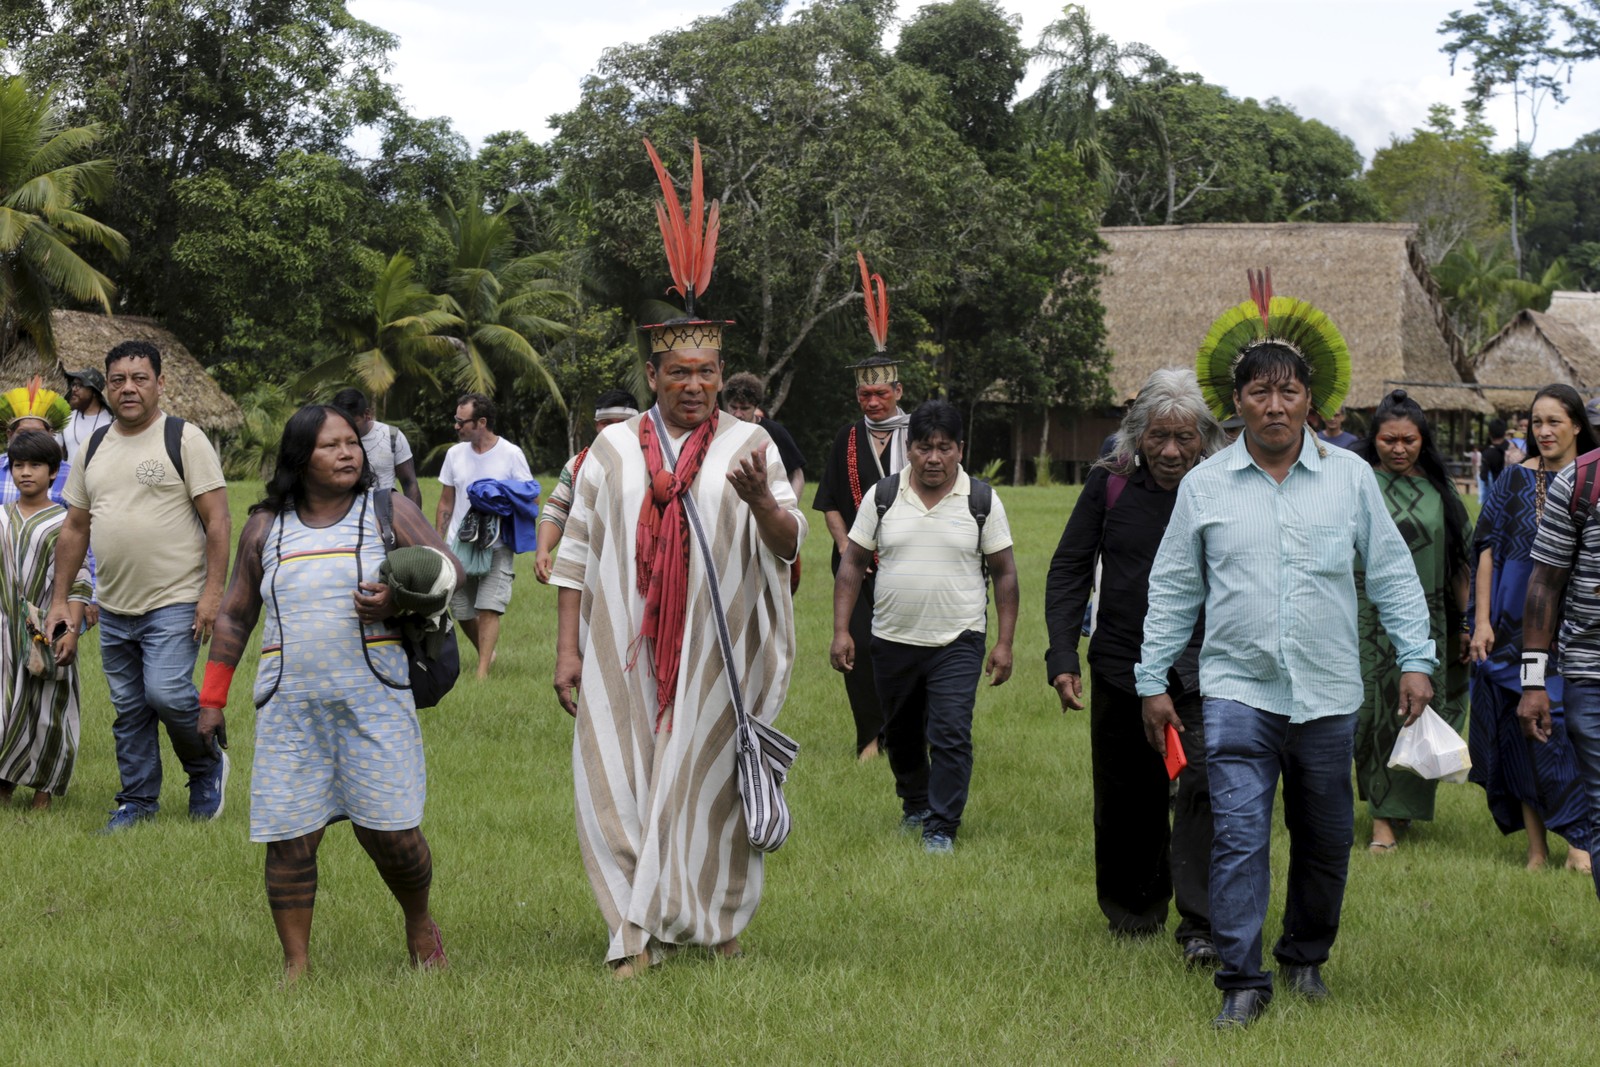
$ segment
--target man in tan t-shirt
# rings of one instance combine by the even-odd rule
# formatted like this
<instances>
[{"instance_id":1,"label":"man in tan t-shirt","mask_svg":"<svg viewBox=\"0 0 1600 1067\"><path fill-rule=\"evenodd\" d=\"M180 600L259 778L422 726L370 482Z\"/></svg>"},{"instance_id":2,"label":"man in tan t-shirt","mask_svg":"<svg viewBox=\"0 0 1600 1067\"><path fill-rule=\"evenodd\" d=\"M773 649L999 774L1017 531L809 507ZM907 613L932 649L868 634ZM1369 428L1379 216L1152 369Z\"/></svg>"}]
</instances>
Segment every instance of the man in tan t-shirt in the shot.
<instances>
[{"instance_id":1,"label":"man in tan t-shirt","mask_svg":"<svg viewBox=\"0 0 1600 1067\"><path fill-rule=\"evenodd\" d=\"M196 426L170 422L159 406L163 385L160 350L147 341L125 341L106 356L107 395L115 421L81 449L63 494L69 511L56 547L58 573L76 573L91 542L96 556L103 665L116 715L113 726L121 783L116 807L104 832L117 832L157 813L162 777L158 724L163 724L189 779L191 818L213 820L223 812L228 762L220 748L208 748L197 731L199 699L192 677L199 646L210 638L226 575L231 529L225 483L216 452ZM46 627L52 634L67 616L66 588L55 590ZM68 633L57 641L56 660L66 664L76 655L76 634Z\"/></svg>"}]
</instances>

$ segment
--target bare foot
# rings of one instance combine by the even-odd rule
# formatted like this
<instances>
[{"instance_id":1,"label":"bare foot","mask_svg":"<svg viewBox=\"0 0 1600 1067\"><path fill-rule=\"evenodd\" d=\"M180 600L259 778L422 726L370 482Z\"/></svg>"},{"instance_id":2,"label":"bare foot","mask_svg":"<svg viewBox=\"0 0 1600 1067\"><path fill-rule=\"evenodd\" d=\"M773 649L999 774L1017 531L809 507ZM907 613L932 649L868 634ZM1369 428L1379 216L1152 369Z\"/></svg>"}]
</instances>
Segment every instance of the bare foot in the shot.
<instances>
[{"instance_id":1,"label":"bare foot","mask_svg":"<svg viewBox=\"0 0 1600 1067\"><path fill-rule=\"evenodd\" d=\"M1574 848L1569 850L1564 866L1566 870L1572 870L1587 874L1592 872L1591 858L1588 852Z\"/></svg>"},{"instance_id":2,"label":"bare foot","mask_svg":"<svg viewBox=\"0 0 1600 1067\"><path fill-rule=\"evenodd\" d=\"M743 950L736 937L714 946L712 950L714 957L722 959L733 959L743 957Z\"/></svg>"},{"instance_id":3,"label":"bare foot","mask_svg":"<svg viewBox=\"0 0 1600 1067\"><path fill-rule=\"evenodd\" d=\"M1395 848L1397 843L1395 829L1390 820L1381 818L1373 818L1372 833L1369 850L1375 853L1392 852Z\"/></svg>"},{"instance_id":4,"label":"bare foot","mask_svg":"<svg viewBox=\"0 0 1600 1067\"><path fill-rule=\"evenodd\" d=\"M1530 848L1528 855L1526 866L1526 870L1531 871L1535 871L1544 869L1548 862L1548 853L1541 851L1536 851Z\"/></svg>"},{"instance_id":5,"label":"bare foot","mask_svg":"<svg viewBox=\"0 0 1600 1067\"><path fill-rule=\"evenodd\" d=\"M293 987L308 971L308 961L304 956L297 959L285 958L282 975L279 985L279 989L287 989Z\"/></svg>"},{"instance_id":6,"label":"bare foot","mask_svg":"<svg viewBox=\"0 0 1600 1067\"><path fill-rule=\"evenodd\" d=\"M858 762L868 762L877 758L880 754L880 746L879 742L876 738L861 750L858 756Z\"/></svg>"},{"instance_id":7,"label":"bare foot","mask_svg":"<svg viewBox=\"0 0 1600 1067\"><path fill-rule=\"evenodd\" d=\"M618 980L626 980L641 976L648 970L651 964L650 953L646 951L635 956L623 958L613 969L613 977Z\"/></svg>"},{"instance_id":8,"label":"bare foot","mask_svg":"<svg viewBox=\"0 0 1600 1067\"><path fill-rule=\"evenodd\" d=\"M35 792L30 806L31 810L46 810L50 808L53 799L52 794L41 790ZM1584 869L1588 869L1586 865Z\"/></svg>"}]
</instances>

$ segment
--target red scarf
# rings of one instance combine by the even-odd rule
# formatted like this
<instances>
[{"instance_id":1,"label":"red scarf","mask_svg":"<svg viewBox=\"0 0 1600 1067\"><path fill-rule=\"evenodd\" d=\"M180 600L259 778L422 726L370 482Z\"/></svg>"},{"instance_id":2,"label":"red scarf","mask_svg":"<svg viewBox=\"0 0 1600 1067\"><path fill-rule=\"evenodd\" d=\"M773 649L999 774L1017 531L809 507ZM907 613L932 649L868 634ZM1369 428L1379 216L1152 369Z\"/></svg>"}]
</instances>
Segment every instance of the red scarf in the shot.
<instances>
[{"instance_id":1,"label":"red scarf","mask_svg":"<svg viewBox=\"0 0 1600 1067\"><path fill-rule=\"evenodd\" d=\"M708 419L690 433L678 455L675 471L665 470L661 442L649 413L641 420L639 434L651 482L651 491L644 499L637 527L636 581L638 590L645 598L645 613L639 638L651 640L657 679L657 731L674 700L684 635L690 548L690 531L681 499L696 477L716 431L718 413L714 408ZM637 644L627 666L632 667L637 655Z\"/></svg>"}]
</instances>

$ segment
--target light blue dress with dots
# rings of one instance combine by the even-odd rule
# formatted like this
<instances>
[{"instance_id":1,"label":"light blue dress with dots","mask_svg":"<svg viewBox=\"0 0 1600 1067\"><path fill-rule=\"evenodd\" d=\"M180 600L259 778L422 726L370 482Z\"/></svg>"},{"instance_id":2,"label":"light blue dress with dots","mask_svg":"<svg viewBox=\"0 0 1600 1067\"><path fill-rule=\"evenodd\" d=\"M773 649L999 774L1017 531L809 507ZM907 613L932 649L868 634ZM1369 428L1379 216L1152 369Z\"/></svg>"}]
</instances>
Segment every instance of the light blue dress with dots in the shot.
<instances>
[{"instance_id":1,"label":"light blue dress with dots","mask_svg":"<svg viewBox=\"0 0 1600 1067\"><path fill-rule=\"evenodd\" d=\"M262 550L263 576L260 590L266 614L255 692L257 711L251 794L251 841L266 842L295 839L345 818L372 830L405 830L420 825L425 798L426 778L420 728L407 682L409 667L400 639L387 622L365 628L358 622L352 597L360 581L374 581L385 555L370 494L359 496L339 523L321 529L304 525L293 510L285 510L270 529Z\"/></svg>"}]
</instances>

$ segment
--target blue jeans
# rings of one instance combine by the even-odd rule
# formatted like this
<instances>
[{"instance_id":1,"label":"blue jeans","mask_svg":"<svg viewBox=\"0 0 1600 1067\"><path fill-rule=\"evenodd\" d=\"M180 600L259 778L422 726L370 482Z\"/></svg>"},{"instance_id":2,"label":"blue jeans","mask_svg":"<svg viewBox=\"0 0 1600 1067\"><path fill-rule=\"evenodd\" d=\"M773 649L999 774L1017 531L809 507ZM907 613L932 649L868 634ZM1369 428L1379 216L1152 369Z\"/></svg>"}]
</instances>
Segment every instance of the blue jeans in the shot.
<instances>
[{"instance_id":1,"label":"blue jeans","mask_svg":"<svg viewBox=\"0 0 1600 1067\"><path fill-rule=\"evenodd\" d=\"M119 615L102 609L100 624L103 667L116 715L112 726L121 783L116 801L153 811L158 808L162 777L158 724L164 724L174 749L191 781L214 770L216 759L197 733L199 700L192 677L200 645L193 636L195 604L168 605L139 616Z\"/></svg>"},{"instance_id":2,"label":"blue jeans","mask_svg":"<svg viewBox=\"0 0 1600 1067\"><path fill-rule=\"evenodd\" d=\"M1590 824L1587 828L1590 842L1600 842L1600 795L1600 680L1565 678L1563 700L1566 732L1577 764L1580 786L1589 803ZM1593 871L1597 894L1600 894L1600 868Z\"/></svg>"},{"instance_id":3,"label":"blue jeans","mask_svg":"<svg viewBox=\"0 0 1600 1067\"><path fill-rule=\"evenodd\" d=\"M968 630L944 647L911 646L874 637L871 643L876 686L885 716L884 739L903 812L931 811L923 823L923 832L956 835L966 805L973 763L971 733L976 691L981 678L986 634Z\"/></svg>"},{"instance_id":4,"label":"blue jeans","mask_svg":"<svg viewBox=\"0 0 1600 1067\"><path fill-rule=\"evenodd\" d=\"M1351 771L1356 714L1330 716L1292 725L1288 718L1226 699L1206 698L1203 710L1214 833L1210 887L1211 924L1221 963L1214 984L1224 990L1254 988L1271 992L1272 977L1261 969L1262 935L1270 890L1269 850L1274 797L1281 772L1290 851L1283 933L1272 951L1279 964L1306 965L1325 963L1337 934L1353 836L1354 804Z\"/></svg>"}]
</instances>

